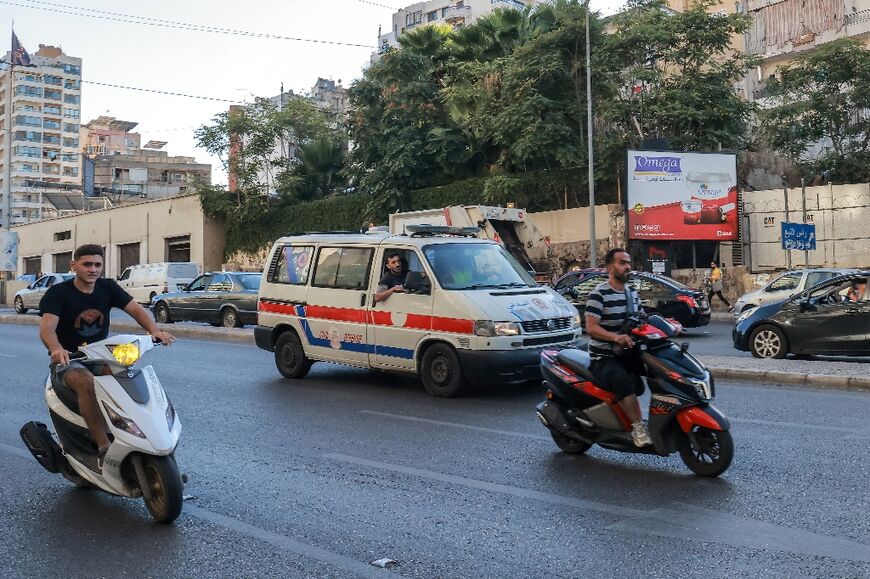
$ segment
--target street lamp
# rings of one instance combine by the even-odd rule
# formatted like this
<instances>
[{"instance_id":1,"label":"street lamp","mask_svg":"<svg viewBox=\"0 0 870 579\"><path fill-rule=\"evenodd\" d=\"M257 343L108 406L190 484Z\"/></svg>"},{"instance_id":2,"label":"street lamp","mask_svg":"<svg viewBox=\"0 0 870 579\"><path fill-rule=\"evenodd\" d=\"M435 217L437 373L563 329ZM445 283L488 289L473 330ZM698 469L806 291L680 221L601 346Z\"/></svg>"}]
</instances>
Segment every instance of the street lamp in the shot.
<instances>
[{"instance_id":1,"label":"street lamp","mask_svg":"<svg viewBox=\"0 0 870 579\"><path fill-rule=\"evenodd\" d=\"M593 136L592 115L591 76L590 22L590 0L586 0L586 81L587 103L587 135L588 157L588 180L589 202L589 216L590 250L589 255L591 269L597 267L597 246L595 226L595 202L593 156L593 145L592 140Z\"/></svg>"}]
</instances>

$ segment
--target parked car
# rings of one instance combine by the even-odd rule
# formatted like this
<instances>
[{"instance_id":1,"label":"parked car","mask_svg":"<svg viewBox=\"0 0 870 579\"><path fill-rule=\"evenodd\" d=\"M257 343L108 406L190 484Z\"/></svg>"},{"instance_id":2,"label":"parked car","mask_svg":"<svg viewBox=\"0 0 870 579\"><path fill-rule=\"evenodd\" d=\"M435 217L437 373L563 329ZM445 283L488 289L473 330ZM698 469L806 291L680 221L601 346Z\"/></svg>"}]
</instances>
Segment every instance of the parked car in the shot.
<instances>
[{"instance_id":1,"label":"parked car","mask_svg":"<svg viewBox=\"0 0 870 579\"><path fill-rule=\"evenodd\" d=\"M165 293L174 292L193 281L200 273L200 268L198 264L193 262L163 262L159 263L139 264L126 268L118 278L119 285L140 303L147 304L151 302L156 295Z\"/></svg>"},{"instance_id":2,"label":"parked car","mask_svg":"<svg viewBox=\"0 0 870 579\"><path fill-rule=\"evenodd\" d=\"M821 282L841 274L856 271L830 268L817 268L789 271L780 275L762 287L744 294L734 304L732 309L735 319L748 310L766 304L781 301Z\"/></svg>"},{"instance_id":3,"label":"parked car","mask_svg":"<svg viewBox=\"0 0 870 579\"><path fill-rule=\"evenodd\" d=\"M711 311L707 298L703 292L689 287L673 279L663 275L644 272L632 272L630 282L637 290L645 311L676 319L685 327L697 327L706 325L710 322ZM568 299L582 315L585 311L585 303L589 293L598 285L607 279L607 271L599 269L588 269L568 273L555 282L554 289Z\"/></svg>"},{"instance_id":4,"label":"parked car","mask_svg":"<svg viewBox=\"0 0 870 579\"><path fill-rule=\"evenodd\" d=\"M257 324L257 302L261 273L211 272L199 276L179 291L156 295L152 302L153 314L156 320L161 323L169 323L177 321L199 321L227 327L240 327L246 324Z\"/></svg>"},{"instance_id":5,"label":"parked car","mask_svg":"<svg viewBox=\"0 0 870 579\"><path fill-rule=\"evenodd\" d=\"M15 311L20 314L25 314L30 309L35 309L39 307L40 301L48 288L57 283L73 278L75 274L69 273L49 273L43 275L33 283L18 291L15 295L13 303Z\"/></svg>"},{"instance_id":6,"label":"parked car","mask_svg":"<svg viewBox=\"0 0 870 579\"><path fill-rule=\"evenodd\" d=\"M751 352L753 356L760 358L784 358L787 354L804 355L822 354L863 356L870 355L870 288L866 287L870 271L865 271L835 276L786 299L745 311L739 318L733 332L733 341L735 349ZM863 295L849 296L854 287L861 288Z\"/></svg>"}]
</instances>

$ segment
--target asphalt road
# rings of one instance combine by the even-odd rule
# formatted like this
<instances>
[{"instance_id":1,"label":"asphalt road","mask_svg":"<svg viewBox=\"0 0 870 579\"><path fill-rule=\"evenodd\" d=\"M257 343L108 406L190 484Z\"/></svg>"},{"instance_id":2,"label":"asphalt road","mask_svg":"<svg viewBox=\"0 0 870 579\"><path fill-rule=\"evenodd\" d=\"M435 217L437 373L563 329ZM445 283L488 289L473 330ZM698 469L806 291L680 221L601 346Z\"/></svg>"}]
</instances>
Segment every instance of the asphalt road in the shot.
<instances>
[{"instance_id":1,"label":"asphalt road","mask_svg":"<svg viewBox=\"0 0 870 579\"><path fill-rule=\"evenodd\" d=\"M429 398L415 379L318 363L306 379L293 382L279 378L269 354L250 346L187 340L149 354L185 426L176 458L190 478L184 512L173 527L154 525L141 502L73 488L62 478L44 471L28 454L16 432L26 420L47 418L41 393L46 361L34 327L0 326L0 372L3 396L0 414L0 565L4 577L156 576L165 577L332 577L400 575L410 577L803 576L870 577L870 496L867 492L870 395L720 383L717 405L733 419L736 457L731 469L715 481L692 476L678 458L620 454L595 448L582 458L560 454L532 413L543 391L533 386L478 390L464 399L448 400ZM385 557L399 562L387 570L369 563Z\"/></svg>"}]
</instances>

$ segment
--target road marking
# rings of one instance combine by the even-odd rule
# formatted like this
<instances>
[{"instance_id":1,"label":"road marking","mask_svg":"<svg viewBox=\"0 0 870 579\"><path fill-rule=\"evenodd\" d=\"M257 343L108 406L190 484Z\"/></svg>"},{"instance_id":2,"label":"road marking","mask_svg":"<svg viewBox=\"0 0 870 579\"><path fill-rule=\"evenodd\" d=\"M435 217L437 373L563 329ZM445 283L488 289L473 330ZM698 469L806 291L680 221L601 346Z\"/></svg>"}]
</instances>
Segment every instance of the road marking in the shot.
<instances>
[{"instance_id":1,"label":"road marking","mask_svg":"<svg viewBox=\"0 0 870 579\"><path fill-rule=\"evenodd\" d=\"M756 419L752 419L730 418L729 420L736 423L751 424L767 426L783 427L804 429L851 433L861 433L863 430L859 428L837 427L833 426L807 424L788 422L771 421Z\"/></svg>"},{"instance_id":2,"label":"road marking","mask_svg":"<svg viewBox=\"0 0 870 579\"><path fill-rule=\"evenodd\" d=\"M763 550L774 550L805 555L824 556L845 560L870 561L870 546L839 538L782 526L736 515L679 503L648 511L538 491L504 484L494 483L336 453L328 453L324 458L370 468L389 471L476 489L616 516L625 518L605 528L617 531L646 534L696 541L704 541Z\"/></svg>"},{"instance_id":3,"label":"road marking","mask_svg":"<svg viewBox=\"0 0 870 579\"><path fill-rule=\"evenodd\" d=\"M521 438L540 440L551 440L550 437L541 435L476 426L459 423L448 422L405 415L366 410L361 410L360 413L370 415L397 419L402 420L463 429L486 432Z\"/></svg>"},{"instance_id":4,"label":"road marking","mask_svg":"<svg viewBox=\"0 0 870 579\"><path fill-rule=\"evenodd\" d=\"M184 514L191 516L274 546L292 553L322 562L355 576L372 578L397 577L402 576L387 570L374 568L368 564L334 552L329 551L253 525L207 509L186 503L183 509ZM36 462L27 450L0 442L0 450L13 455Z\"/></svg>"},{"instance_id":5,"label":"road marking","mask_svg":"<svg viewBox=\"0 0 870 579\"><path fill-rule=\"evenodd\" d=\"M2 353L0 353L0 357L9 358L16 358L19 356L15 355L8 354Z\"/></svg>"}]
</instances>

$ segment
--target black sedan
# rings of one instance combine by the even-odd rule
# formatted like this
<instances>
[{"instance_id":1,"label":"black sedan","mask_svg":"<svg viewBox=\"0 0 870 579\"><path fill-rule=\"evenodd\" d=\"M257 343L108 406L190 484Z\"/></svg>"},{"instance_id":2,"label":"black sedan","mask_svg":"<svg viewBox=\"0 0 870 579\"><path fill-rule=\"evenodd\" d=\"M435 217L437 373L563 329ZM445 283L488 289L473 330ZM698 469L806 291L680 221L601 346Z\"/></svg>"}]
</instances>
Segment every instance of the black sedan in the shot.
<instances>
[{"instance_id":1,"label":"black sedan","mask_svg":"<svg viewBox=\"0 0 870 579\"><path fill-rule=\"evenodd\" d=\"M760 306L741 314L733 331L733 342L736 349L750 352L757 358L783 358L789 353L797 355L831 355L870 356L870 289L867 284L870 270L838 276L817 284L801 293L784 300Z\"/></svg>"},{"instance_id":2,"label":"black sedan","mask_svg":"<svg viewBox=\"0 0 870 579\"><path fill-rule=\"evenodd\" d=\"M632 272L630 283L638 291L644 310L648 313L676 319L685 327L697 327L706 325L710 322L711 312L706 296L702 293L666 276L644 272ZM588 269L577 272L575 277L568 273L557 280L555 289L574 305L582 315L585 310L585 303L589 293L598 285L607 280L608 275L605 270Z\"/></svg>"},{"instance_id":3,"label":"black sedan","mask_svg":"<svg viewBox=\"0 0 870 579\"><path fill-rule=\"evenodd\" d=\"M177 321L194 321L205 322L226 327L240 327L246 324L256 324L258 293L261 275L257 273L213 272L197 277L180 291L156 295L151 303L155 319L161 323L169 323Z\"/></svg>"}]
</instances>

